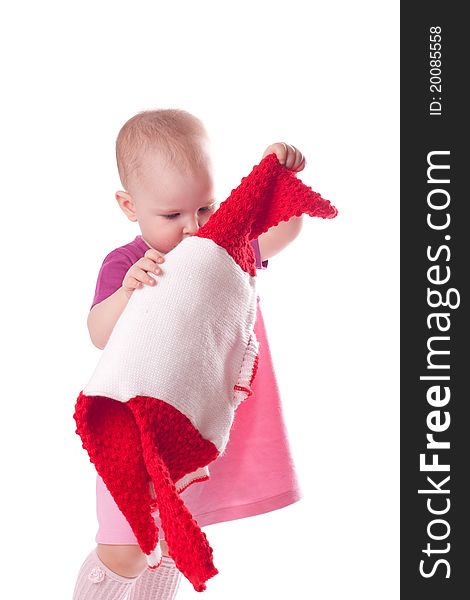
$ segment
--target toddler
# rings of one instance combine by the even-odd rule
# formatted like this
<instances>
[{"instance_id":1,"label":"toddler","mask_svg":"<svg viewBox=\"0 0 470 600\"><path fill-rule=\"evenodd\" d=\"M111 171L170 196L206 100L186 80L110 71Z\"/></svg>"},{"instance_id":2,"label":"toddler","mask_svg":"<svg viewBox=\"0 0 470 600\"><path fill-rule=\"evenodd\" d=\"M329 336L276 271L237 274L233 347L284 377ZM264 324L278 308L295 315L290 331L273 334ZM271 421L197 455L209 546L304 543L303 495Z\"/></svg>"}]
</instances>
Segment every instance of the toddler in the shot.
<instances>
[{"instance_id":1,"label":"toddler","mask_svg":"<svg viewBox=\"0 0 470 600\"><path fill-rule=\"evenodd\" d=\"M87 326L94 345L103 350L118 319L132 294L144 285L158 285L158 280L148 274L163 275L165 255L187 237L195 234L218 208L213 196L212 172L206 131L200 120L183 110L157 110L141 112L126 122L119 133L116 143L117 166L124 191L116 191L116 201L129 220L138 222L141 233L131 242L109 253L101 266ZM211 477L207 482L194 484L182 492L182 499L201 526L256 515L283 507L298 500L300 495L286 437L279 397L263 321L258 304L255 334L260 344L258 373L252 385L253 395L244 401L237 410L229 442L223 455L210 466ZM175 597L181 575L169 556L165 540L161 542L163 557L161 566L155 570L147 569L147 562L130 527L98 474L96 481L99 530L96 537L97 547L91 551L80 568L73 596L74 600L144 600L169 600ZM299 233L303 217L295 217L274 227L252 242L258 268L266 268L267 260L288 245ZM300 171L305 167L305 159L297 149L284 143L268 146L263 155L274 153L289 170ZM156 512L155 519L160 530L161 526Z\"/></svg>"}]
</instances>

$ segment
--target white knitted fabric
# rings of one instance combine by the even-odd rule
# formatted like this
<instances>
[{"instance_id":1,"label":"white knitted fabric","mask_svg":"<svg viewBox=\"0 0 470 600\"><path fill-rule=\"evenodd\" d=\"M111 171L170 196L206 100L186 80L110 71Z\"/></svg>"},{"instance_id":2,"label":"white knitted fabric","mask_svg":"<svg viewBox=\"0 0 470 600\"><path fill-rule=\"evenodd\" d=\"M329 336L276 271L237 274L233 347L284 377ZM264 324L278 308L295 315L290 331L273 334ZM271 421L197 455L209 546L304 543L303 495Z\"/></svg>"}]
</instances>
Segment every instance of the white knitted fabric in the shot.
<instances>
[{"instance_id":1,"label":"white knitted fabric","mask_svg":"<svg viewBox=\"0 0 470 600\"><path fill-rule=\"evenodd\" d=\"M105 396L125 403L137 395L157 398L171 405L187 416L204 438L210 441L222 452L226 445L237 405L247 396L248 392L234 391L234 386L248 387L258 349L258 345L253 330L256 314L256 278L245 272L225 250L209 239L191 236L166 255L164 272L155 286L145 286L133 293L125 310L116 324L94 373L82 392L88 396ZM201 476L199 471L193 478Z\"/></svg>"}]
</instances>

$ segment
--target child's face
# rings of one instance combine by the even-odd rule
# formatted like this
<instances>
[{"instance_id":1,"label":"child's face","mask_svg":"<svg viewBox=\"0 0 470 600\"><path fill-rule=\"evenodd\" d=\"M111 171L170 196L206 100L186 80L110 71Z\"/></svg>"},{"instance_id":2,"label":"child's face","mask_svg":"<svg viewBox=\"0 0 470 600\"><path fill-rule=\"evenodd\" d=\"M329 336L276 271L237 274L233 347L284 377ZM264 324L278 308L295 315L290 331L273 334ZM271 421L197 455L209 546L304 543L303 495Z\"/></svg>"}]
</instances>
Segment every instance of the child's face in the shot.
<instances>
[{"instance_id":1,"label":"child's face","mask_svg":"<svg viewBox=\"0 0 470 600\"><path fill-rule=\"evenodd\" d=\"M144 240L154 248L163 253L167 253L178 245L185 238L195 234L208 220L217 207L213 198L213 182L209 167L202 169L195 175L186 174L173 168L162 168L157 155L153 152L143 163L139 180L134 182L131 194L125 194L131 200L127 203L116 195L120 206L131 220L138 221Z\"/></svg>"}]
</instances>

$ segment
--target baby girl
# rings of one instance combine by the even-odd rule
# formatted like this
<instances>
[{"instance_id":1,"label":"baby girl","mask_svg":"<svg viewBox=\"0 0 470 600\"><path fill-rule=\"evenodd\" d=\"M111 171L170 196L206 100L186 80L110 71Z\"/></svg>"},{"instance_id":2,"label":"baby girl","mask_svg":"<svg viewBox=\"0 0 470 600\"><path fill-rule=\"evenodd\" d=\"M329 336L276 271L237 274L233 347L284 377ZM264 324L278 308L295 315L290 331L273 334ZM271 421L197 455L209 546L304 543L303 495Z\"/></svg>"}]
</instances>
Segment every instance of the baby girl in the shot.
<instances>
[{"instance_id":1,"label":"baby girl","mask_svg":"<svg viewBox=\"0 0 470 600\"><path fill-rule=\"evenodd\" d=\"M100 270L94 299L88 319L88 327L93 344L102 350L132 293L144 285L158 285L158 276L164 272L165 255L187 237L195 234L218 208L213 195L213 184L207 134L199 119L182 110L158 110L139 113L124 124L118 136L116 146L118 170L124 190L116 192L116 200L128 219L138 223L141 235L107 255ZM181 494L184 501L201 526L263 513L280 508L298 500L300 495L289 451L268 343L259 305L255 332L260 344L259 370L253 386L253 395L239 408L226 452L211 467L211 480L191 486ZM175 597L180 575L168 553L167 545L162 541L163 563L157 570L146 569L147 562L129 526L101 479L97 475L97 509L99 528L96 538L97 546L87 557L80 570L74 592L74 600L113 599L117 600L147 598L171 599ZM266 268L267 260L287 246L300 232L302 217L295 217L272 228L252 242L258 268ZM275 143L266 149L262 157L272 153L290 170L299 171L305 167L305 159L297 149L284 143Z\"/></svg>"}]
</instances>

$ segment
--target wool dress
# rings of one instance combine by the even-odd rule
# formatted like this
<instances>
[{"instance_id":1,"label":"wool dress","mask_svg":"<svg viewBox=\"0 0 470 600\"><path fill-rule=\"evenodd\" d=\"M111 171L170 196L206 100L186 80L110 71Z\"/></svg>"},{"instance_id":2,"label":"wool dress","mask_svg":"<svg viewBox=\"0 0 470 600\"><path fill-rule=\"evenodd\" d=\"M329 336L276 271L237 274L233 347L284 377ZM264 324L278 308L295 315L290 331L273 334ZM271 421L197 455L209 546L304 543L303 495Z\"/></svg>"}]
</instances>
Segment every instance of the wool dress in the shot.
<instances>
[{"instance_id":1,"label":"wool dress","mask_svg":"<svg viewBox=\"0 0 470 600\"><path fill-rule=\"evenodd\" d=\"M210 480L192 484L181 493L181 498L201 526L253 516L282 508L300 500L301 494L290 450L283 418L281 403L258 296L256 323L254 329L259 345L259 367L252 386L253 394L240 404L236 412L228 443L224 453L209 466ZM149 247L139 234L133 241L116 249L106 256L99 272L92 307L110 296L122 285L122 281L129 268L142 257ZM137 540L129 524L106 487L101 477L96 475L96 507L98 526L95 542L102 544L137 544ZM267 268L267 261L261 262L258 241L254 239L251 243L255 253L257 269ZM160 527L159 516L155 514L156 523Z\"/></svg>"}]
</instances>

